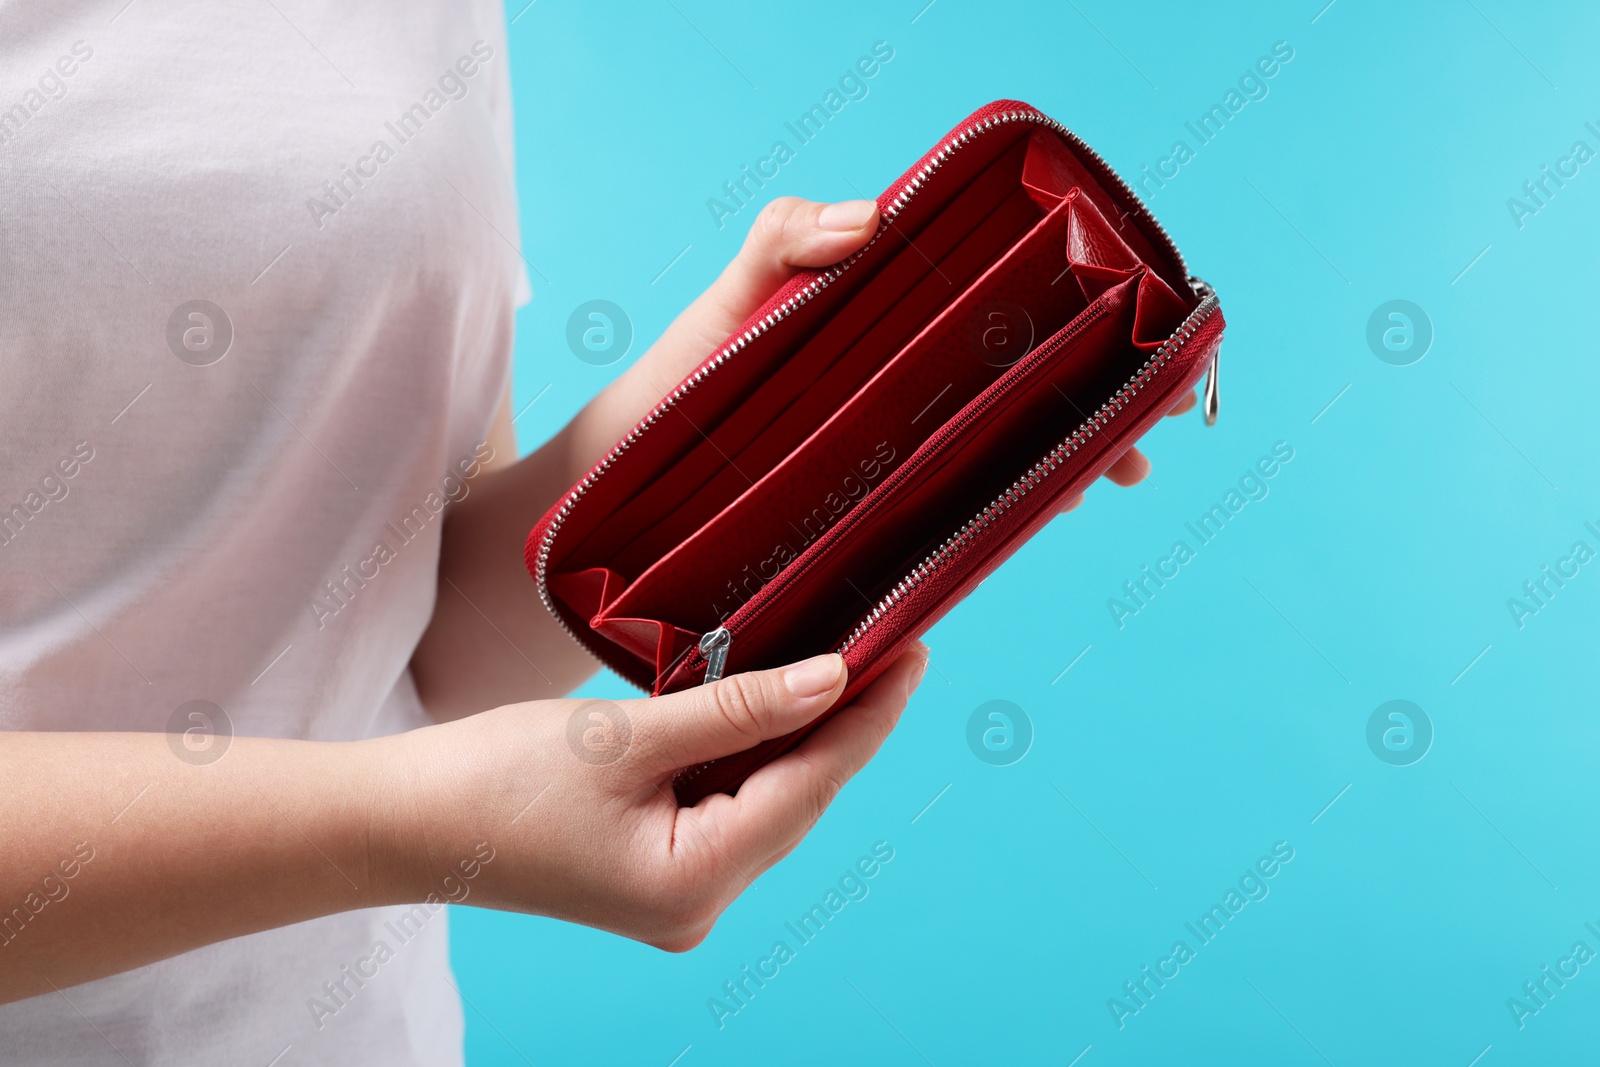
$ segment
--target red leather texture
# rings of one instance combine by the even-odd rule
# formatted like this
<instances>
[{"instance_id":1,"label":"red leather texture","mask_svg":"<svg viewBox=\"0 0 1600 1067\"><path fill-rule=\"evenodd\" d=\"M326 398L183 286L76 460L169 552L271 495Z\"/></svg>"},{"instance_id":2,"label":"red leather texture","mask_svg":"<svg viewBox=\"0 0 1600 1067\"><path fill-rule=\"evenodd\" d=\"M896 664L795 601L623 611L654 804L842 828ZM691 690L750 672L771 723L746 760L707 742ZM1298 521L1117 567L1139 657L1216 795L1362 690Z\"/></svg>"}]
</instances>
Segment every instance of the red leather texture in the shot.
<instances>
[{"instance_id":1,"label":"red leather texture","mask_svg":"<svg viewBox=\"0 0 1600 1067\"><path fill-rule=\"evenodd\" d=\"M872 243L842 264L793 279L669 396L532 530L525 556L545 603L579 640L625 677L654 694L700 685L707 668L699 637L720 626L729 630L728 673L770 667L829 650L844 650L851 677L841 707L1097 476L1203 375L1221 340L1223 316L1189 281L1180 255L1126 186L1079 140L1026 104L999 100L968 118L878 199L884 221ZM681 803L733 790L758 767L799 742L808 730L681 773L675 786Z\"/></svg>"}]
</instances>

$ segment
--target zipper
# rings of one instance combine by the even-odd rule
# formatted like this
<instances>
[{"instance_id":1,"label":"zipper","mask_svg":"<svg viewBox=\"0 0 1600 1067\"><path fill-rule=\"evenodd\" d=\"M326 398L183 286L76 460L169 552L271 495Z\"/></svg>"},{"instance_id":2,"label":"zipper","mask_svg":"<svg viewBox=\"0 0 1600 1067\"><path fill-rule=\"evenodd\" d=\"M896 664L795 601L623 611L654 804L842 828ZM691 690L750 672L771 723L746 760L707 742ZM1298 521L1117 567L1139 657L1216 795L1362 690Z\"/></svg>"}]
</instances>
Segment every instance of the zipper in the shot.
<instances>
[{"instance_id":1,"label":"zipper","mask_svg":"<svg viewBox=\"0 0 1600 1067\"><path fill-rule=\"evenodd\" d=\"M605 662L607 657L569 626L556 607L547 585L548 560L556 538L576 505L618 458L709 374L839 278L882 237L920 189L955 152L989 130L1019 121L1041 125L1064 137L1107 185L1120 191L1136 207L1135 215L1159 235L1183 272L1187 270L1182 254L1169 234L1135 192L1092 147L1058 121L1030 107L1018 105L975 120L929 154L881 213L880 227L866 245L837 265L825 270L748 329L731 340L668 395L625 436L570 492L559 506L538 547L535 563L536 588L541 601L564 632L582 647ZM724 660L732 635L720 646ZM1212 393L1208 383L1208 413ZM1205 307L1204 301L1189 318ZM1207 295L1214 309L1215 296ZM858 638L853 634L846 648Z\"/></svg>"}]
</instances>

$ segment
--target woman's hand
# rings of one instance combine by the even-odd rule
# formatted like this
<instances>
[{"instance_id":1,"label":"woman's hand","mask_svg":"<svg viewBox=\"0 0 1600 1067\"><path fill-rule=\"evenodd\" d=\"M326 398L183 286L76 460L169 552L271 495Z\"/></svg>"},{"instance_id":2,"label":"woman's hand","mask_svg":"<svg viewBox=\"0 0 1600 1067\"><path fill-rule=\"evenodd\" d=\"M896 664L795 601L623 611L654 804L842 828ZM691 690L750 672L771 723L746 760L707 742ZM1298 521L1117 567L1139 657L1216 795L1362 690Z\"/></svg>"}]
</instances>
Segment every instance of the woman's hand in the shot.
<instances>
[{"instance_id":1,"label":"woman's hand","mask_svg":"<svg viewBox=\"0 0 1600 1067\"><path fill-rule=\"evenodd\" d=\"M734 797L717 795L680 810L671 792L672 771L792 732L820 714L846 685L841 658L831 654L778 670L741 675L672 696L619 702L553 700L508 706L441 726L364 741L336 743L224 736L220 753L198 758L176 734L0 732L0 899L12 909L0 934L0 1004L131 969L212 943L355 908L402 904L434 911L449 901L539 913L604 928L672 950L690 949L745 886L795 846L845 783L873 755L897 720L927 661L919 644L794 750L755 773Z\"/></svg>"},{"instance_id":2,"label":"woman's hand","mask_svg":"<svg viewBox=\"0 0 1600 1067\"><path fill-rule=\"evenodd\" d=\"M390 871L400 899L420 899L468 861L477 877L469 884L472 903L551 916L615 932L672 951L685 951L702 941L721 912L755 879L795 847L843 786L872 757L894 725L926 667L926 649L918 644L793 751L752 774L735 796L712 795L691 808L679 808L671 789L674 770L735 753L803 727L831 705L847 682L842 657L831 653L780 669L743 674L669 696L616 702L569 699L516 704L397 738L413 770L393 798L399 816L389 827L379 869Z\"/></svg>"}]
</instances>

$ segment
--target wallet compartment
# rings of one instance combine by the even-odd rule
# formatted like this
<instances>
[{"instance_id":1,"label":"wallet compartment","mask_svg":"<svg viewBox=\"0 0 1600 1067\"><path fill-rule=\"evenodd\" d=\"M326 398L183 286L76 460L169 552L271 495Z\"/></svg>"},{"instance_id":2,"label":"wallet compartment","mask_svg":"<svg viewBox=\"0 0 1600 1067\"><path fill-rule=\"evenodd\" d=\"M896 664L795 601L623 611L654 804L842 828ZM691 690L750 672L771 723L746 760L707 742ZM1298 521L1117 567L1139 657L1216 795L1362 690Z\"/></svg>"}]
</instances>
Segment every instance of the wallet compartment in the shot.
<instances>
[{"instance_id":1,"label":"wallet compartment","mask_svg":"<svg viewBox=\"0 0 1600 1067\"><path fill-rule=\"evenodd\" d=\"M987 310L1030 323L1045 336L1055 333L1087 305L1079 285L1066 276L1065 245L1072 205L1064 201L842 403L834 402L829 417L802 441L788 445L780 461L706 522L698 525L636 578L609 609L625 616L661 617L697 633L713 628L749 596L748 584L770 580L836 522L968 402L1004 374L1005 367L984 342L984 335L1026 330L1022 321L1001 326L988 323ZM730 463L722 476L729 480L751 473Z\"/></svg>"},{"instance_id":2,"label":"wallet compartment","mask_svg":"<svg viewBox=\"0 0 1600 1067\"><path fill-rule=\"evenodd\" d=\"M1022 179L1029 143L1016 136L960 178L958 189L909 218L904 214L880 234L848 272L789 315L782 330L765 333L740 352L738 366L728 368L673 406L652 429L652 450L586 502L583 536L574 539L563 569L604 566L632 579L700 524L710 519L748 484L737 472L758 479L835 409L817 401L836 395L840 404L951 299L952 276L963 284L986 268L1045 212L1027 192ZM740 479L731 492L721 474Z\"/></svg>"},{"instance_id":3,"label":"wallet compartment","mask_svg":"<svg viewBox=\"0 0 1600 1067\"><path fill-rule=\"evenodd\" d=\"M982 138L984 149L951 154L933 184L928 166L909 170L873 244L832 272L832 281L787 287L724 349L666 400L573 495L561 537L529 538L529 563L560 617L604 637L626 655L604 657L631 679L659 692L695 683L704 666L693 651L703 631L736 619L740 636L729 656L734 670L838 647L851 626L916 557L949 533L1121 383L1116 376L1164 341L1192 305L1181 262L1127 190L1107 189L1054 129L1018 122ZM1018 347L1029 355L1007 367L1008 354L983 364L987 309L1021 314L1046 342ZM652 447L626 449L647 428Z\"/></svg>"}]
</instances>

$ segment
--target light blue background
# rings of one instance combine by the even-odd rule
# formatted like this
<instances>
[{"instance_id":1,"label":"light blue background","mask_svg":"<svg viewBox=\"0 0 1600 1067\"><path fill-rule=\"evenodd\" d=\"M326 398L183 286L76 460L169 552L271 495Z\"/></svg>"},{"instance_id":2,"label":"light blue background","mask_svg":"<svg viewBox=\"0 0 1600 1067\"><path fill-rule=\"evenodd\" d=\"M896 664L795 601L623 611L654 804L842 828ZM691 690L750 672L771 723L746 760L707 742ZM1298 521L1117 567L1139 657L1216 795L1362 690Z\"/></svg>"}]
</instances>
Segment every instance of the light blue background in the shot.
<instances>
[{"instance_id":1,"label":"light blue background","mask_svg":"<svg viewBox=\"0 0 1600 1067\"><path fill-rule=\"evenodd\" d=\"M934 667L894 736L800 849L732 906L703 946L682 957L551 921L456 909L453 931L473 1064L1027 1064L1268 1063L1539 1064L1584 1052L1600 1034L1600 964L1590 964L1519 1031L1505 1002L1600 923L1595 645L1600 562L1589 564L1519 631L1506 602L1580 539L1600 550L1600 484L1592 460L1600 162L1590 163L1519 230L1505 202L1600 122L1599 20L1591 7L1484 0L1399 5L1360 0L1218 5L937 3L761 5L692 0L511 3L524 251L543 276L518 321L515 409L524 450L537 445L644 348L736 252L754 208L717 230L704 203L880 39L896 56L764 192L830 200L875 194L974 107L999 96L1025 99L1067 123L1128 176L1158 158L1278 40L1295 56L1151 203L1197 271L1217 286L1228 319L1220 425L1172 419L1146 440L1155 475L1138 490L1097 487L1083 509L1054 524L929 635ZM768 947L878 840L896 849L862 901L852 903L720 1031L706 1002ZM1157 959L1277 840L1295 859L1120 1031L1106 1001ZM1121 631L1105 602L1157 558L1279 440L1295 458ZM638 334L627 360L600 369L575 360L563 341L567 315L594 297L627 308ZM1013 767L985 766L965 746L966 717L991 698L1016 701L1035 724L1033 750ZM1381 763L1364 739L1372 709L1395 697L1419 703L1437 732L1427 757L1407 768ZM1369 314L1395 297L1416 301L1433 320L1433 348L1411 367L1381 363L1364 340ZM609 676L585 692L631 693Z\"/></svg>"}]
</instances>

